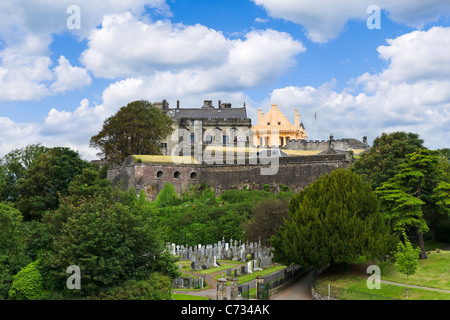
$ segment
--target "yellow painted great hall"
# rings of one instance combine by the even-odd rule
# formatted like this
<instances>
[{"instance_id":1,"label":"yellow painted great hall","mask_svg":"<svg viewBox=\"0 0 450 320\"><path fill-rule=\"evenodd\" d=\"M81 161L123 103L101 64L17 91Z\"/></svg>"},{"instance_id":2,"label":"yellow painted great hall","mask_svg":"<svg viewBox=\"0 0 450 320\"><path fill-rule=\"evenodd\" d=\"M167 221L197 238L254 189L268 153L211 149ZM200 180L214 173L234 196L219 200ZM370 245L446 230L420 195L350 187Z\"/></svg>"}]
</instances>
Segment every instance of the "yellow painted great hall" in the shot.
<instances>
[{"instance_id":1,"label":"yellow painted great hall","mask_svg":"<svg viewBox=\"0 0 450 320\"><path fill-rule=\"evenodd\" d=\"M278 108L276 104L272 104L271 110L265 114L261 112L261 109L258 109L258 123L252 127L253 139L253 145L263 147L273 145L278 145L282 147L286 146L287 139L296 140L306 140L306 132L302 122L300 120L300 115L297 109L294 110L294 124L291 124ZM279 141L271 141L271 137L276 136ZM273 133L278 133L274 135Z\"/></svg>"}]
</instances>

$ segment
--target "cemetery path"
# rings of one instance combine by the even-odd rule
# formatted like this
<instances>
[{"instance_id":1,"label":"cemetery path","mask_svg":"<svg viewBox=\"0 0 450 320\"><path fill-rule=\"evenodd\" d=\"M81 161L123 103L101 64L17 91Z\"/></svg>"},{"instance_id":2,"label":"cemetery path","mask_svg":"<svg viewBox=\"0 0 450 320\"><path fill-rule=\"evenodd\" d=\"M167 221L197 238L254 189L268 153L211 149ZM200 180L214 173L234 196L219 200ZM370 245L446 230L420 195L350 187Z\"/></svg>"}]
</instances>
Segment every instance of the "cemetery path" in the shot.
<instances>
[{"instance_id":1,"label":"cemetery path","mask_svg":"<svg viewBox=\"0 0 450 320\"><path fill-rule=\"evenodd\" d=\"M311 287L312 271L301 276L294 282L290 285L281 291L276 294L272 295L269 300L312 300L311 291ZM220 271L218 274L213 273L205 275L205 279L208 284L209 288L204 290L198 291L181 291L173 290L173 293L180 293L188 295L206 297L216 301L217 289L217 281L213 278L221 273ZM252 281L245 283L251 289L256 287L256 280L252 280ZM231 287L227 285L227 296L230 297L230 291Z\"/></svg>"},{"instance_id":2,"label":"cemetery path","mask_svg":"<svg viewBox=\"0 0 450 320\"><path fill-rule=\"evenodd\" d=\"M270 296L269 300L313 300L311 293L311 284L313 271L310 272L305 274L301 276L294 282L284 289L275 294Z\"/></svg>"}]
</instances>

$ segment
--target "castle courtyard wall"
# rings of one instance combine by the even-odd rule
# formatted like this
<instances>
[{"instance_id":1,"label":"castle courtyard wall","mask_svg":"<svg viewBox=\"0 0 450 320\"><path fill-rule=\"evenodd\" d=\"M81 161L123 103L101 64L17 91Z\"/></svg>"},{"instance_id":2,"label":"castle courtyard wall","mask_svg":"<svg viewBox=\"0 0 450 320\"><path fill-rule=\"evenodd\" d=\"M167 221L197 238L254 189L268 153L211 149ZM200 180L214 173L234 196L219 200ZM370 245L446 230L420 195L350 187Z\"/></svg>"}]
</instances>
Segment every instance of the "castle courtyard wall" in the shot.
<instances>
[{"instance_id":1,"label":"castle courtyard wall","mask_svg":"<svg viewBox=\"0 0 450 320\"><path fill-rule=\"evenodd\" d=\"M203 165L185 164L180 165L157 163L135 163L130 156L121 166L111 166L108 170L108 177L114 185L121 185L124 189L135 188L137 193L144 189L147 199L151 200L155 199L159 192L164 186L166 182L173 184L178 195L188 189L190 185L198 186L204 183L213 188L217 196L229 189L263 189L266 184L273 190L280 191L280 185L287 185L292 191L297 192L313 182L322 175L329 173L338 168L346 168L352 163L352 158L347 154L333 154L329 155L303 156L299 157L282 157L278 159L279 163L277 173L273 175L261 175L261 169L271 165L253 164L241 164Z\"/></svg>"}]
</instances>

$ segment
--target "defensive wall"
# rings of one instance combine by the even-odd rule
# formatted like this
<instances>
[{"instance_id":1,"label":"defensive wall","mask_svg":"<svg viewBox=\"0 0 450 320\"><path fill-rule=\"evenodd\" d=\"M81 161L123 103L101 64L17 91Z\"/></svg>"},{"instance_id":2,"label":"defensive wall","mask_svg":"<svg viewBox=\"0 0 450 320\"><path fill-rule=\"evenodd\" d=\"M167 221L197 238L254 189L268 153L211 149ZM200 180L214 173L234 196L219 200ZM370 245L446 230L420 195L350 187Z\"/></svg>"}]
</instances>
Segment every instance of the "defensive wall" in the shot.
<instances>
[{"instance_id":1,"label":"defensive wall","mask_svg":"<svg viewBox=\"0 0 450 320\"><path fill-rule=\"evenodd\" d=\"M247 160L245 164L188 164L158 163L136 163L132 157L128 157L121 166L113 165L108 168L107 177L115 185L122 184L124 189L135 188L136 192L145 191L147 199L153 200L164 186L166 182L173 184L178 195L188 189L190 185L199 186L205 183L214 189L216 195L220 195L223 191L230 189L263 189L264 185L268 185L272 190L279 191L281 185L287 185L293 192L298 192L321 176L339 168L347 168L353 161L352 153L348 152L344 154L330 154L306 156L281 157L277 159L275 174L262 174L262 168L268 168L274 165L260 163L252 164Z\"/></svg>"},{"instance_id":2,"label":"defensive wall","mask_svg":"<svg viewBox=\"0 0 450 320\"><path fill-rule=\"evenodd\" d=\"M331 135L329 140L295 140L287 139L285 149L292 150L313 150L328 151L332 149L337 150L362 149L369 149L367 142L367 137L363 137L363 142L356 139L334 139L332 135Z\"/></svg>"}]
</instances>

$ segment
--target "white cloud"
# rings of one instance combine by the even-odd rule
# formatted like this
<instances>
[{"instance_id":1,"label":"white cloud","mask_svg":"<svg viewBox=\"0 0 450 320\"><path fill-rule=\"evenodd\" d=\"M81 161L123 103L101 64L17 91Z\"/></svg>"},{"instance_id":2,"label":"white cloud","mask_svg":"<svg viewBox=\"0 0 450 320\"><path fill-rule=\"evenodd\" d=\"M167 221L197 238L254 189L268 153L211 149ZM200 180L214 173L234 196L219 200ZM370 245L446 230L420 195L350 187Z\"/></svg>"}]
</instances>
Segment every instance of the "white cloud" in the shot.
<instances>
[{"instance_id":1,"label":"white cloud","mask_svg":"<svg viewBox=\"0 0 450 320\"><path fill-rule=\"evenodd\" d=\"M109 16L105 18L102 28L93 33L88 42L88 49L81 55L85 67L98 76L125 78L112 83L103 93L103 104L108 107L113 106L120 106L137 99L145 99L152 101L170 100L174 102L182 97L195 105L201 104L204 99L224 99L230 96L243 97L242 90L274 80L295 63L294 56L306 50L300 42L293 39L289 34L271 30L257 30L247 33L243 39L232 40L227 38L220 32L198 25L192 26L174 25L167 21L159 21L152 23L143 23L127 13L122 15Z\"/></svg>"},{"instance_id":2,"label":"white cloud","mask_svg":"<svg viewBox=\"0 0 450 320\"><path fill-rule=\"evenodd\" d=\"M0 157L1 157L13 150L19 148L24 147L29 144L39 143L39 125L36 123L28 123L22 124L16 123L10 119L6 117L0 117Z\"/></svg>"},{"instance_id":3,"label":"white cloud","mask_svg":"<svg viewBox=\"0 0 450 320\"><path fill-rule=\"evenodd\" d=\"M59 65L53 69L56 77L56 81L51 86L52 90L56 93L62 93L69 90L73 90L82 88L88 86L92 83L92 79L89 75L86 69L78 67L73 67L70 63L64 56L60 56L59 61Z\"/></svg>"},{"instance_id":4,"label":"white cloud","mask_svg":"<svg viewBox=\"0 0 450 320\"><path fill-rule=\"evenodd\" d=\"M105 109L102 105L90 107L88 99L83 99L74 112L62 111L52 108L49 112L43 123L19 123L5 117L0 117L0 158L12 150L26 146L30 144L35 144L39 143L48 147L68 147L79 152L83 158L89 160L96 159L97 150L89 148L89 143L90 137L96 134L101 130L103 122L107 115Z\"/></svg>"},{"instance_id":5,"label":"white cloud","mask_svg":"<svg viewBox=\"0 0 450 320\"><path fill-rule=\"evenodd\" d=\"M70 0L60 0L56 1L50 0L2 0L0 3L0 28L0 37L6 38L10 41L14 41L13 36L21 32L46 35L69 31L83 38L86 36L102 22L104 15L109 14L120 13L128 10L139 16L144 12L146 6L154 8L169 14L169 10L164 0L105 0L101 1L81 0L76 1ZM80 8L81 20L81 29L68 30L67 25L67 21L71 14L67 12L67 8L72 5L76 5Z\"/></svg>"},{"instance_id":6,"label":"white cloud","mask_svg":"<svg viewBox=\"0 0 450 320\"><path fill-rule=\"evenodd\" d=\"M443 39L449 39L450 29L437 27L426 31L416 31L388 41L388 45L379 47L380 57L390 62L388 68L378 74L365 74L349 83L355 86L362 85L364 92L352 94L348 91L335 92L332 82L319 88L307 87L288 87L272 91L271 101L278 104L289 115L293 108L298 108L303 117L309 138L314 139L314 111L318 113L317 130L320 139L327 139L331 132L337 138L353 137L360 138L366 134L372 140L383 132L404 131L419 133L429 148L447 148L450 135L450 80L445 76L450 62L450 56L443 54L450 51L450 42Z\"/></svg>"},{"instance_id":7,"label":"white cloud","mask_svg":"<svg viewBox=\"0 0 450 320\"><path fill-rule=\"evenodd\" d=\"M238 80L237 86L261 81L261 77L276 77L288 67L293 64L293 56L306 50L302 44L294 39L288 34L272 30L260 31L253 31L245 35L246 40L232 40L225 38L222 33L198 24L193 26L174 25L167 21L159 21L152 23L146 23L138 20L129 13L105 17L101 29L94 31L89 38L88 49L82 53L81 60L86 68L90 70L98 77L114 78L121 77L146 77L155 74L170 76L170 74L189 82L195 81L195 86L202 87L221 82L226 86L229 79ZM240 79L236 79L239 72L241 75Z\"/></svg>"},{"instance_id":8,"label":"white cloud","mask_svg":"<svg viewBox=\"0 0 450 320\"><path fill-rule=\"evenodd\" d=\"M367 8L372 5L377 5L382 9L387 10L389 18L396 22L403 23L409 26L421 28L426 24L437 20L442 16L448 16L450 13L450 3L446 0L380 0L374 3L374 0L342 0L338 1L332 0L324 0L320 1L312 0L251 0L256 4L265 8L269 15L275 18L281 18L301 25L305 27L309 38L315 42L326 42L336 37L344 28L347 21L354 19L365 20L371 15L367 13Z\"/></svg>"},{"instance_id":9,"label":"white cloud","mask_svg":"<svg viewBox=\"0 0 450 320\"><path fill-rule=\"evenodd\" d=\"M11 100L15 101L22 100L34 100L39 99L49 94L49 90L47 89L46 82L53 80L53 75L49 68L51 64L51 60L47 55L47 46L50 40L43 37L28 36L23 39L21 44L8 47L0 52L0 100Z\"/></svg>"},{"instance_id":10,"label":"white cloud","mask_svg":"<svg viewBox=\"0 0 450 320\"><path fill-rule=\"evenodd\" d=\"M257 23L266 23L270 20L269 19L265 19L258 17L256 18L255 18L254 22Z\"/></svg>"},{"instance_id":11,"label":"white cloud","mask_svg":"<svg viewBox=\"0 0 450 320\"><path fill-rule=\"evenodd\" d=\"M52 73L49 47L53 40L52 35L69 32L80 39L84 38L101 23L104 15L117 13L128 10L138 16L142 16L146 5L169 14L164 0L115 0L95 1L81 0L76 3L81 9L81 30L68 30L66 22L70 16L67 12L67 8L74 3L70 0L53 1L49 0L1 0L0 5L0 43L5 47L0 53L0 100L7 100L12 101L39 100L53 93L59 93L69 90L79 88L89 83L88 76L83 69L76 67L74 68L60 60L60 65L55 68L55 74ZM72 77L72 83L68 82L67 75ZM56 84L50 85L56 76Z\"/></svg>"},{"instance_id":12,"label":"white cloud","mask_svg":"<svg viewBox=\"0 0 450 320\"><path fill-rule=\"evenodd\" d=\"M175 69L190 67L198 67L203 68L209 66L223 63L227 58L229 48L231 45L220 32L207 28L201 25L189 26L173 25L169 22L158 21L151 24L139 21L129 13L107 16L102 23L102 28L94 31L89 38L88 48L82 55L81 60L88 69L92 70L97 77L112 78L148 74L156 70Z\"/></svg>"}]
</instances>

